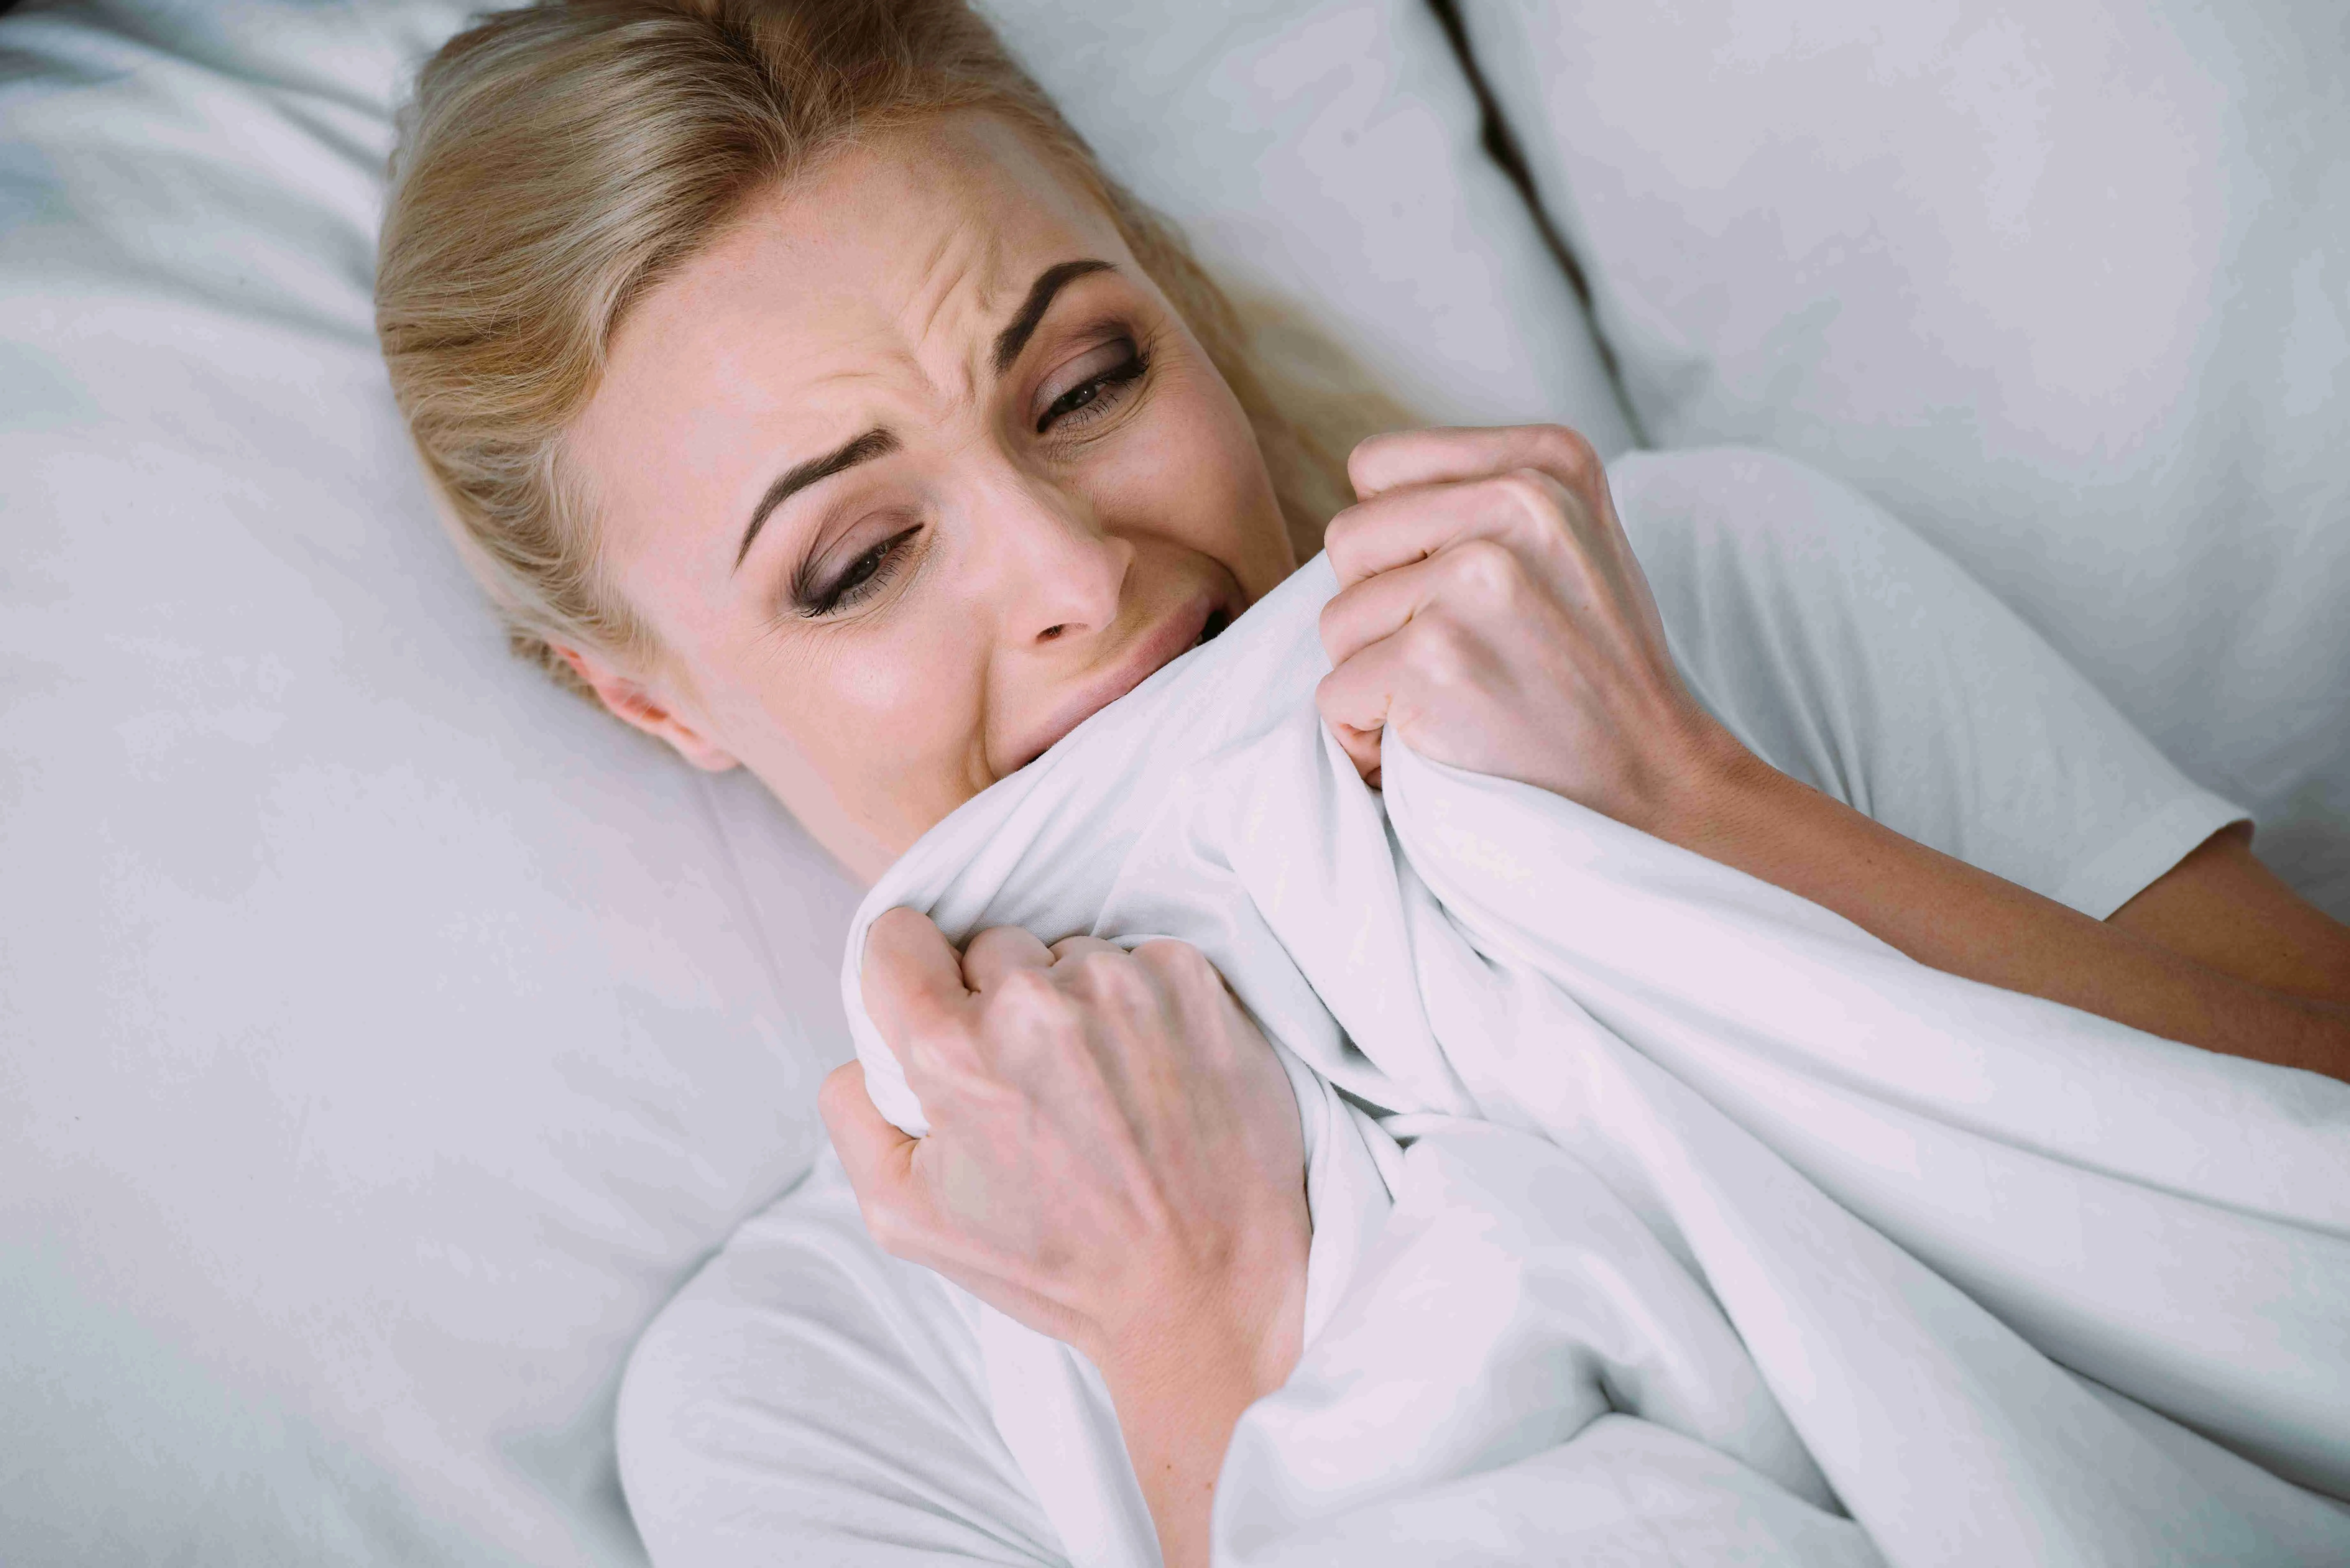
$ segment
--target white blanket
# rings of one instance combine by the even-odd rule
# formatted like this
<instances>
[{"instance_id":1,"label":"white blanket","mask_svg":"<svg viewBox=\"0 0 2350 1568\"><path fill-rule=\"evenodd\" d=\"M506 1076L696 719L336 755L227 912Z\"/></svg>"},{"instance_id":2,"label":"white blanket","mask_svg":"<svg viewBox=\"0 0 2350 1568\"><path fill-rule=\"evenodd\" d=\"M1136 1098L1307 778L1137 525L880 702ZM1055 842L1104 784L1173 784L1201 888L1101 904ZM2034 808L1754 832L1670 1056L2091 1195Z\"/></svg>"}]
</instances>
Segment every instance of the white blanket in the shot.
<instances>
[{"instance_id":1,"label":"white blanket","mask_svg":"<svg viewBox=\"0 0 2350 1568\"><path fill-rule=\"evenodd\" d=\"M1240 620L935 828L872 889L852 929L843 989L875 1102L900 1127L923 1132L922 1111L859 1003L858 962L870 919L899 904L928 912L958 942L987 925L1197 944L1280 1047L1302 1102L1313 1220L1305 1357L1285 1386L1243 1417L1218 1486L1217 1556L1223 1563L2338 1563L2349 1560L2350 1382L2350 1086L2190 1050L2065 1008L1925 969L1821 908L1534 789L1439 766L1388 743L1384 798L1363 786L1313 711L1328 566L1317 559ZM996 1420L1077 1563L1149 1563L1157 1549L1104 1389L1080 1356L964 1297L987 1359Z\"/></svg>"}]
</instances>

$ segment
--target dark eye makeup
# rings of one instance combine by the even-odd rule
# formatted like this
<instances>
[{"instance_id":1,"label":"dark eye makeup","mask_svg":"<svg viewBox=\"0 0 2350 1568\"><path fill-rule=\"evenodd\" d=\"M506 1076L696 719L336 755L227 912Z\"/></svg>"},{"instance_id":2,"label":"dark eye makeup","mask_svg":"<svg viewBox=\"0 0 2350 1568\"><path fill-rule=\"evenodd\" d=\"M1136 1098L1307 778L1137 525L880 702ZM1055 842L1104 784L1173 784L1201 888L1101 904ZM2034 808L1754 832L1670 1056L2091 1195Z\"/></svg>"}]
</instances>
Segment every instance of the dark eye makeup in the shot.
<instances>
[{"instance_id":1,"label":"dark eye makeup","mask_svg":"<svg viewBox=\"0 0 2350 1568\"><path fill-rule=\"evenodd\" d=\"M820 619L848 610L885 588L912 557L925 524L910 522L862 551L828 576L822 576L817 560L806 560L793 575L787 592L791 610L802 619ZM1099 349L1123 351L1107 367L1055 398L1036 420L1035 433L1073 432L1103 419L1129 399L1150 366L1149 351L1131 335L1122 334L1100 343Z\"/></svg>"},{"instance_id":2,"label":"dark eye makeup","mask_svg":"<svg viewBox=\"0 0 2350 1568\"><path fill-rule=\"evenodd\" d=\"M1114 345L1125 351L1122 359L1057 397L1038 418L1035 429L1039 435L1059 427L1066 429L1093 422L1108 411L1148 370L1149 354L1129 337L1121 337Z\"/></svg>"},{"instance_id":3,"label":"dark eye makeup","mask_svg":"<svg viewBox=\"0 0 2350 1568\"><path fill-rule=\"evenodd\" d=\"M854 607L887 585L904 564L909 548L924 529L922 524L913 524L882 539L855 557L827 581L816 582L806 563L795 575L789 591L793 610L803 618L820 618Z\"/></svg>"}]
</instances>

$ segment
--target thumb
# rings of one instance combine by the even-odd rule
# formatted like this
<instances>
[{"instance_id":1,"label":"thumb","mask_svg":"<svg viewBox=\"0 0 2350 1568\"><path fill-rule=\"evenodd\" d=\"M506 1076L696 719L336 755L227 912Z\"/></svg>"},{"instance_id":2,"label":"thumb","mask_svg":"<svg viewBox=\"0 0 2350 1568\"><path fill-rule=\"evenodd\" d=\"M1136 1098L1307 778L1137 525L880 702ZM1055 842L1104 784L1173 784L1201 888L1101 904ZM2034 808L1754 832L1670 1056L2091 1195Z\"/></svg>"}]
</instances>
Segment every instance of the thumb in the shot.
<instances>
[{"instance_id":1,"label":"thumb","mask_svg":"<svg viewBox=\"0 0 2350 1568\"><path fill-rule=\"evenodd\" d=\"M867 1091L862 1063L853 1060L829 1073L820 1088L818 1101L820 1114L855 1192L869 1231L884 1250L899 1255L928 1230L924 1222L931 1207L913 1170L913 1157L920 1144L880 1114Z\"/></svg>"}]
</instances>

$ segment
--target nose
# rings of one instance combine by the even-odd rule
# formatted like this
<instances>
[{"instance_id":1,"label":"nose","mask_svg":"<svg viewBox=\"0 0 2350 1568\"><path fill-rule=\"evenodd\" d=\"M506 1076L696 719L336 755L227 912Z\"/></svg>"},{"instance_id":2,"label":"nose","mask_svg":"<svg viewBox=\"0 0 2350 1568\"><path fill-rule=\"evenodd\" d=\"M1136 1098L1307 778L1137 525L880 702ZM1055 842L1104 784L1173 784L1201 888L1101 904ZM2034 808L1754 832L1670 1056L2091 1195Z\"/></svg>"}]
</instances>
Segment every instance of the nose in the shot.
<instances>
[{"instance_id":1,"label":"nose","mask_svg":"<svg viewBox=\"0 0 2350 1568\"><path fill-rule=\"evenodd\" d=\"M1039 476L1010 472L988 488L980 503L981 541L1002 586L1000 635L1011 645L1035 648L1107 630L1118 618L1126 579L1136 552L1130 541L1104 532L1086 500Z\"/></svg>"}]
</instances>

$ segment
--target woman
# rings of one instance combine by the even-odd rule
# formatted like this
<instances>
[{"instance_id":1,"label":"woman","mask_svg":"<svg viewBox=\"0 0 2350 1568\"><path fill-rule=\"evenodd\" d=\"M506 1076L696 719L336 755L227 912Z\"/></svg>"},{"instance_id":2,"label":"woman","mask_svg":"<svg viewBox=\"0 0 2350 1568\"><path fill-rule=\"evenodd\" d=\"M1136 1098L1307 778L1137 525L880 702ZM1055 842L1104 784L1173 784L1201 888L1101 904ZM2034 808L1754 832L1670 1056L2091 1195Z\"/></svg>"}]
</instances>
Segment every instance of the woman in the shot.
<instances>
[{"instance_id":1,"label":"woman","mask_svg":"<svg viewBox=\"0 0 2350 1568\"><path fill-rule=\"evenodd\" d=\"M1591 450L1557 429L1392 433L1354 450L1347 509L1334 472L1249 357L1232 313L1172 235L1119 192L977 21L951 0L611 0L503 14L451 43L424 73L383 235L378 323L398 396L465 553L531 658L701 768L749 767L850 868L869 877L948 813L1235 618L1325 541L1343 589L1325 614L1324 718L1370 781L1388 727L1428 757L1534 784L1828 907L1921 962L2214 1050L2350 1075L2350 933L2301 902L2249 855L2249 831L2087 701L2083 817L1988 827L2056 857L2105 857L2106 891L2067 905L1923 844L1922 815L1869 816L1764 760L1676 671L1659 610ZM909 913L874 930L868 1000L933 1115L931 1137L910 1141L873 1112L853 1066L827 1083L824 1111L866 1219L880 1243L1085 1352L1107 1383L1168 1562L1201 1562L1213 1479L1237 1415L1295 1362L1306 1223L1295 1119L1269 1051L1211 972L1182 952L990 931L960 954ZM868 1354L907 1368L896 1405L827 1413L816 1386L668 1438L708 1464L630 1467L631 1500L658 1556L812 1542L1025 1561L1057 1551L957 1397L938 1324L884 1324L863 1348L793 1330L819 1252L842 1275L883 1267L832 1230L767 1297L795 1362ZM2043 649L2026 668L1961 670L2028 714L2061 677ZM977 1445L898 1466L888 1447L960 1422ZM1972 593L1936 562L1922 604ZM1763 696L1789 712L1856 692ZM1014 1044L1059 1041L1052 1072Z\"/></svg>"}]
</instances>

